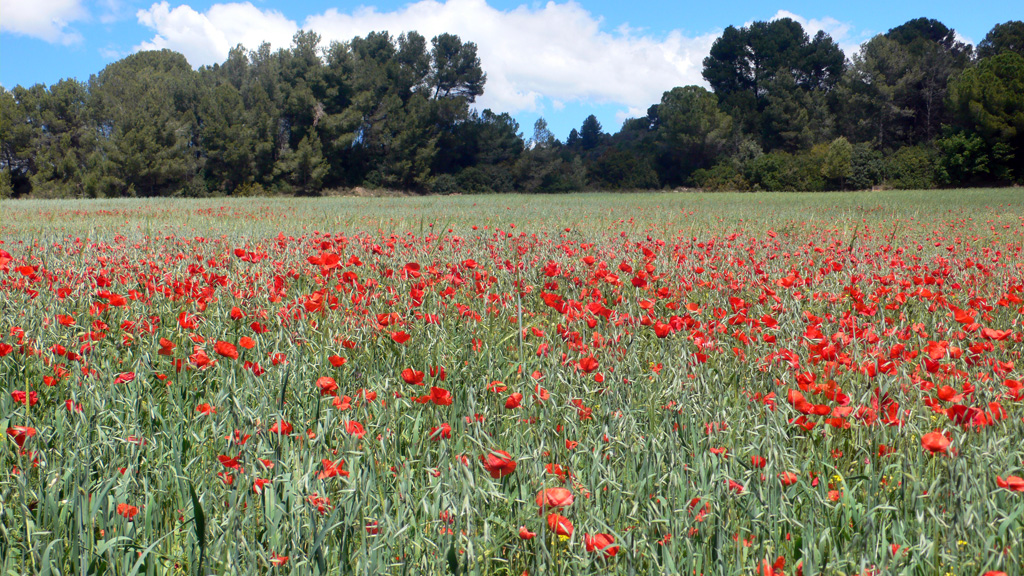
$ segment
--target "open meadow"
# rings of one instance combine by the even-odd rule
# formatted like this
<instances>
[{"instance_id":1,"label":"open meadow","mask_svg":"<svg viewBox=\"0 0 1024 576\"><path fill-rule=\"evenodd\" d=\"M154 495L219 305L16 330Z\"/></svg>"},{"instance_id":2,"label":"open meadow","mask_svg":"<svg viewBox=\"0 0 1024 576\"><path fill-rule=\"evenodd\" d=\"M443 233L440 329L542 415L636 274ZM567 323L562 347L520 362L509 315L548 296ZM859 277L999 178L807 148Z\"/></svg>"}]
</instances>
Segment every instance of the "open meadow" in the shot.
<instances>
[{"instance_id":1,"label":"open meadow","mask_svg":"<svg viewBox=\"0 0 1024 576\"><path fill-rule=\"evenodd\" d=\"M2 201L0 219L0 562L5 574L465 574L936 575L1024 575L1024 190L1014 189L815 194L623 194L79 201Z\"/></svg>"}]
</instances>

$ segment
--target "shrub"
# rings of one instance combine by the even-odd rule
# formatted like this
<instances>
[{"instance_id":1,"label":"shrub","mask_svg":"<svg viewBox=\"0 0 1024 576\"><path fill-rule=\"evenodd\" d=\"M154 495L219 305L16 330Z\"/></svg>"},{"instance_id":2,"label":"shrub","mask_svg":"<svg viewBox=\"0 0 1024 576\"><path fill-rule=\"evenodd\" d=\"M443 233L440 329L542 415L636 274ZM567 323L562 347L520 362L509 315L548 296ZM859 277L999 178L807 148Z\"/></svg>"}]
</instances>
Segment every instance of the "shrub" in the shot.
<instances>
[{"instance_id":1,"label":"shrub","mask_svg":"<svg viewBox=\"0 0 1024 576\"><path fill-rule=\"evenodd\" d=\"M715 165L710 169L700 169L695 172L693 176L694 184L700 188L707 191L743 191L749 189L749 184L736 167L726 161Z\"/></svg>"},{"instance_id":2,"label":"shrub","mask_svg":"<svg viewBox=\"0 0 1024 576\"><path fill-rule=\"evenodd\" d=\"M924 146L902 147L896 153L886 156L883 161L883 172L885 182L894 189L925 189L935 186L935 176L936 156L935 151Z\"/></svg>"}]
</instances>

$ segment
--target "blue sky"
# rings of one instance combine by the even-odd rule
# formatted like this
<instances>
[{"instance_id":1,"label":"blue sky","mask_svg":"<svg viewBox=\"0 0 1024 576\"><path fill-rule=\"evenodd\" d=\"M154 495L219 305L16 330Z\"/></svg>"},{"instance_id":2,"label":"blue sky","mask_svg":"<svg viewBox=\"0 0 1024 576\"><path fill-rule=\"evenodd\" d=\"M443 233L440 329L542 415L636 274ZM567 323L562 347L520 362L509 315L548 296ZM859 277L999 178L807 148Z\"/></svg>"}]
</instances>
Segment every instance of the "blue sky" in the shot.
<instances>
[{"instance_id":1,"label":"blue sky","mask_svg":"<svg viewBox=\"0 0 1024 576\"><path fill-rule=\"evenodd\" d=\"M67 76L85 80L111 62L136 50L168 47L184 53L194 67L223 60L228 48L240 42L251 49L264 39L276 47L286 47L295 29L314 29L328 42L386 29L395 34L414 29L429 37L447 30L477 43L488 81L478 107L513 113L527 138L532 135L533 122L542 115L560 140L593 112L609 132L617 131L624 118L640 115L674 85L701 84L700 65L712 42L726 26L792 16L811 33L823 28L850 54L863 40L921 15L939 20L975 44L997 23L1024 19L1024 1L1004 0L966 3L962 1L901 1L817 2L802 0L777 2L720 0L701 1L597 0L526 2L511 0L439 0L355 2L252 0L245 2L197 0L0 0L0 84L9 89L18 84L53 83Z\"/></svg>"}]
</instances>

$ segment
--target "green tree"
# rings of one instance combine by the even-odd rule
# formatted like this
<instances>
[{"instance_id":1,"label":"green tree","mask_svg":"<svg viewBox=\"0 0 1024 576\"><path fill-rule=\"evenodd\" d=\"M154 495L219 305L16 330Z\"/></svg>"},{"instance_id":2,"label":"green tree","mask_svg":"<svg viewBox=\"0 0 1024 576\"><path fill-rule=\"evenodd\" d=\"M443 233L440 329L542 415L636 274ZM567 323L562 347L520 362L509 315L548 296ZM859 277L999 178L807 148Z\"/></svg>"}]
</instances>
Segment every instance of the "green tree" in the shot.
<instances>
[{"instance_id":1,"label":"green tree","mask_svg":"<svg viewBox=\"0 0 1024 576\"><path fill-rule=\"evenodd\" d=\"M1014 52L1024 57L1024 21L1009 21L994 26L977 46L977 57L981 59L995 56L1004 52Z\"/></svg>"},{"instance_id":2,"label":"green tree","mask_svg":"<svg viewBox=\"0 0 1024 576\"><path fill-rule=\"evenodd\" d=\"M704 59L702 74L731 115L741 121L745 129L754 134L760 132L759 115L768 105L768 98L777 76L790 75L793 81L785 88L828 92L835 86L843 73L844 57L837 44L825 33L819 33L811 40L800 25L789 17L769 22L755 22L742 28L728 27L712 46L709 56ZM776 82L773 89L778 90L783 86Z\"/></svg>"},{"instance_id":3,"label":"green tree","mask_svg":"<svg viewBox=\"0 0 1024 576\"><path fill-rule=\"evenodd\" d=\"M197 122L195 113L199 98L198 76L182 55L168 50L135 53L110 65L91 79L89 88L95 106L96 124L100 134L106 137L104 153L108 155L113 173L101 176L119 193L131 195L156 196L177 192L194 179L201 168L199 153Z\"/></svg>"},{"instance_id":4,"label":"green tree","mask_svg":"<svg viewBox=\"0 0 1024 576\"><path fill-rule=\"evenodd\" d=\"M255 172L256 142L255 125L250 122L241 95L232 83L224 83L204 93L199 105L200 133L200 143L205 156L204 169L210 188L226 193L232 193L244 183L253 181Z\"/></svg>"},{"instance_id":5,"label":"green tree","mask_svg":"<svg viewBox=\"0 0 1024 576\"><path fill-rule=\"evenodd\" d=\"M776 75L770 83L763 110L760 117L760 139L765 149L771 150L778 149L789 151L797 151L827 140L831 134L834 121L829 109L823 92L801 89L792 75L780 73Z\"/></svg>"},{"instance_id":6,"label":"green tree","mask_svg":"<svg viewBox=\"0 0 1024 576\"><path fill-rule=\"evenodd\" d=\"M602 131L602 127L595 115L591 114L585 119L579 132L580 144L583 150L591 150L598 146L606 135Z\"/></svg>"},{"instance_id":7,"label":"green tree","mask_svg":"<svg viewBox=\"0 0 1024 576\"><path fill-rule=\"evenodd\" d=\"M941 125L949 120L944 104L949 79L968 66L972 51L970 46L956 40L955 31L932 19L920 18L908 22L887 32L886 36L900 44L907 52L910 62L909 76L903 79L909 89L902 94L903 106L913 112L913 121L909 129L913 143L929 141L939 134Z\"/></svg>"},{"instance_id":8,"label":"green tree","mask_svg":"<svg viewBox=\"0 0 1024 576\"><path fill-rule=\"evenodd\" d=\"M660 179L665 184L673 186L684 184L693 172L698 169L711 167L727 148L732 130L732 118L720 109L716 95L699 86L675 87L664 93L656 111L657 117L656 137Z\"/></svg>"},{"instance_id":9,"label":"green tree","mask_svg":"<svg viewBox=\"0 0 1024 576\"><path fill-rule=\"evenodd\" d=\"M277 165L280 174L298 193L307 195L319 192L328 169L327 163L323 156L320 140L314 130L310 130L299 142L298 146L293 150L289 150L284 153Z\"/></svg>"},{"instance_id":10,"label":"green tree","mask_svg":"<svg viewBox=\"0 0 1024 576\"><path fill-rule=\"evenodd\" d=\"M39 100L38 117L40 124L33 144L36 173L32 176L34 192L63 197L81 197L87 195L87 177L98 145L97 134L90 120L88 108L89 96L87 86L75 80L62 80L48 89Z\"/></svg>"},{"instance_id":11,"label":"green tree","mask_svg":"<svg viewBox=\"0 0 1024 576\"><path fill-rule=\"evenodd\" d=\"M477 97L483 94L486 75L482 69L480 60L477 54L477 45L472 42L463 43L459 36L445 33L434 37L431 41L432 47L430 55L431 70L430 81L433 87L434 98L442 98L463 97L468 102L474 102Z\"/></svg>"},{"instance_id":12,"label":"green tree","mask_svg":"<svg viewBox=\"0 0 1024 576\"><path fill-rule=\"evenodd\" d=\"M31 189L31 177L35 171L35 157L33 146L39 132L38 123L33 117L39 107L37 103L46 91L44 85L37 85L29 89L17 86L10 92L0 86L0 167L10 194L18 196L29 193Z\"/></svg>"},{"instance_id":13,"label":"green tree","mask_svg":"<svg viewBox=\"0 0 1024 576\"><path fill-rule=\"evenodd\" d=\"M994 177L999 180L1024 177L1019 159L1024 158L1024 56L1008 50L992 57L981 59L975 67L966 70L949 83L949 101L957 126L969 132L978 134L993 162L992 168Z\"/></svg>"},{"instance_id":14,"label":"green tree","mask_svg":"<svg viewBox=\"0 0 1024 576\"><path fill-rule=\"evenodd\" d=\"M553 148L559 144L553 133L549 130L547 122L542 116L535 121L534 126L533 136L530 141L530 148L535 149Z\"/></svg>"},{"instance_id":15,"label":"green tree","mask_svg":"<svg viewBox=\"0 0 1024 576\"><path fill-rule=\"evenodd\" d=\"M862 45L860 52L853 56L852 64L839 88L837 98L842 104L840 118L841 132L856 142L872 142L878 149L890 148L911 140L911 127L915 111L909 106L907 94L912 91L917 75L913 69L910 55L899 43L882 35L877 35Z\"/></svg>"},{"instance_id":16,"label":"green tree","mask_svg":"<svg viewBox=\"0 0 1024 576\"><path fill-rule=\"evenodd\" d=\"M853 147L845 137L839 137L830 143L823 159L821 170L823 176L839 189L845 189L846 180L853 174Z\"/></svg>"}]
</instances>

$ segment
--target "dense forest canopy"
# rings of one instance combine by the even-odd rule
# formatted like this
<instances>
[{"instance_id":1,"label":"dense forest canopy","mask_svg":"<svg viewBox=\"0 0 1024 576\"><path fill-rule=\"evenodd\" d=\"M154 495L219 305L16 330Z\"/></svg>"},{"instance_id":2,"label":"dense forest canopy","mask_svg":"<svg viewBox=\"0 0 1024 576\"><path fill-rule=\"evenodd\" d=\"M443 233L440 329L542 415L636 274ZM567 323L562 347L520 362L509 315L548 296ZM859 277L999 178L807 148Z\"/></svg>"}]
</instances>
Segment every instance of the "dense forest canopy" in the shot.
<instances>
[{"instance_id":1,"label":"dense forest canopy","mask_svg":"<svg viewBox=\"0 0 1024 576\"><path fill-rule=\"evenodd\" d=\"M937 21L920 17L873 37L849 58L824 31L810 37L798 22L785 18L725 29L703 63L703 76L712 90L696 86L670 87L643 117L626 120L617 133L607 133L592 114L561 143L540 119L527 139L511 115L472 107L488 80L474 44L447 33L428 39L413 31L395 37L384 31L323 47L316 32L298 31L288 49L234 47L224 63L193 70L182 55L168 50L135 53L109 65L86 82L70 79L48 86L0 88L0 196L88 197L287 193L310 196L325 189L358 186L395 188L429 193L556 192L695 186L711 189L766 190L828 190L1024 183L1024 21L998 23L975 48L957 41L954 31Z\"/></svg>"}]
</instances>

